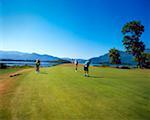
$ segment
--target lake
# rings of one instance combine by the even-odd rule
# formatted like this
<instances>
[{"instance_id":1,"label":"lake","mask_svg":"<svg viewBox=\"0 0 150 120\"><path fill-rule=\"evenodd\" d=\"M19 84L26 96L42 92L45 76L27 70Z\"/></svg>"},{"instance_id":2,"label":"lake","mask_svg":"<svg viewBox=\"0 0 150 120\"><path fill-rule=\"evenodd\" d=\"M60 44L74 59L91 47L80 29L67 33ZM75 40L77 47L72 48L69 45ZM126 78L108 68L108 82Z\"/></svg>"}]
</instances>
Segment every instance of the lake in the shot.
<instances>
[{"instance_id":1,"label":"lake","mask_svg":"<svg viewBox=\"0 0 150 120\"><path fill-rule=\"evenodd\" d=\"M31 61L4 61L0 60L0 63L3 63L7 65L8 66L27 66L25 65L30 66L35 66L35 62ZM61 63L55 62L51 62L41 61L41 66L43 67L47 67L54 66L59 64ZM103 64L90 64L90 66L103 66ZM106 64L106 66L109 66L114 67L117 65ZM136 67L136 65L123 65L124 66ZM122 65L118 65L121 66L122 66Z\"/></svg>"},{"instance_id":2,"label":"lake","mask_svg":"<svg viewBox=\"0 0 150 120\"><path fill-rule=\"evenodd\" d=\"M0 61L0 63L3 63L7 65L8 66L26 66L24 65L31 66L35 66L35 62L27 61ZM56 62L47 62L41 61L41 66L46 67L48 67L53 66L59 64Z\"/></svg>"}]
</instances>

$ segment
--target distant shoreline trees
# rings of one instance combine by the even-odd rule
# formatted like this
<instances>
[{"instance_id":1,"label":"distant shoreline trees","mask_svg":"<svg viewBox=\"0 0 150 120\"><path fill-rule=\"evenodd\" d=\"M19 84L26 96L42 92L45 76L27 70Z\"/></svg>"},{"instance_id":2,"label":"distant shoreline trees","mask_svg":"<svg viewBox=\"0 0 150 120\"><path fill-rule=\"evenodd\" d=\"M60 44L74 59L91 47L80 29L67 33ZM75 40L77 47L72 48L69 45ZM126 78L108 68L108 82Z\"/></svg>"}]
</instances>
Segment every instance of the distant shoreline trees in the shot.
<instances>
[{"instance_id":1,"label":"distant shoreline trees","mask_svg":"<svg viewBox=\"0 0 150 120\"><path fill-rule=\"evenodd\" d=\"M3 63L0 63L0 69L6 69L7 67L7 65Z\"/></svg>"}]
</instances>

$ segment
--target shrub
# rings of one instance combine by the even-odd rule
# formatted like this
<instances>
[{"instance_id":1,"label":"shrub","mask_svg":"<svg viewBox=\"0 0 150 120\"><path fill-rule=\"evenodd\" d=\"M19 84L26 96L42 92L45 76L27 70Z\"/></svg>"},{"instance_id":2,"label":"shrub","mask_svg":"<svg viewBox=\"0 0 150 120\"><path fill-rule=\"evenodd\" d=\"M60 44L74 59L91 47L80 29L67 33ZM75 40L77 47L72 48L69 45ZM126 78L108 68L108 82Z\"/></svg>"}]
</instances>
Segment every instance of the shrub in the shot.
<instances>
[{"instance_id":1,"label":"shrub","mask_svg":"<svg viewBox=\"0 0 150 120\"><path fill-rule=\"evenodd\" d=\"M0 69L6 69L7 67L7 65L3 63L0 63Z\"/></svg>"},{"instance_id":2,"label":"shrub","mask_svg":"<svg viewBox=\"0 0 150 120\"><path fill-rule=\"evenodd\" d=\"M101 67L111 67L107 64L102 64Z\"/></svg>"},{"instance_id":3,"label":"shrub","mask_svg":"<svg viewBox=\"0 0 150 120\"><path fill-rule=\"evenodd\" d=\"M118 66L115 68L124 69L132 69L128 66Z\"/></svg>"}]
</instances>

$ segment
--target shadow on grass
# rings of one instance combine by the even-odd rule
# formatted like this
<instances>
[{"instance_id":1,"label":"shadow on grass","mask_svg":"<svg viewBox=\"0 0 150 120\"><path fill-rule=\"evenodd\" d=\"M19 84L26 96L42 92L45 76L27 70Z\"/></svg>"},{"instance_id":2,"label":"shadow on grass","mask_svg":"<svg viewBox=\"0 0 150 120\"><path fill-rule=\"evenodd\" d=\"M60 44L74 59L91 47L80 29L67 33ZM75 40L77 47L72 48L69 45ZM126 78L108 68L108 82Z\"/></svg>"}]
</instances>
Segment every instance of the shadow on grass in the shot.
<instances>
[{"instance_id":1,"label":"shadow on grass","mask_svg":"<svg viewBox=\"0 0 150 120\"><path fill-rule=\"evenodd\" d=\"M95 76L91 75L87 77L94 78L105 78L101 76Z\"/></svg>"},{"instance_id":2,"label":"shadow on grass","mask_svg":"<svg viewBox=\"0 0 150 120\"><path fill-rule=\"evenodd\" d=\"M40 72L40 74L49 74L46 72Z\"/></svg>"}]
</instances>

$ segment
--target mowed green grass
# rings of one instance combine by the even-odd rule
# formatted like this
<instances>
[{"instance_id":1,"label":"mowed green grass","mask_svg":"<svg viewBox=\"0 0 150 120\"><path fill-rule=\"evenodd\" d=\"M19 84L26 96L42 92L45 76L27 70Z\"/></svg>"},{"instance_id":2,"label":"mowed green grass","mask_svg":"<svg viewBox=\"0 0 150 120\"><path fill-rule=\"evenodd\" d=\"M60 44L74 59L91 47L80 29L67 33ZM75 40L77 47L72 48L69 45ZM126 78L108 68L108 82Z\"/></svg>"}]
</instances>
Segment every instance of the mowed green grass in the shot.
<instances>
[{"instance_id":1,"label":"mowed green grass","mask_svg":"<svg viewBox=\"0 0 150 120\"><path fill-rule=\"evenodd\" d=\"M80 67L78 72L74 72L74 67L71 65L62 65L48 68L42 68L40 73L38 74L33 70L25 72L22 75L12 78L13 84L10 88L1 94L0 95L0 120L150 120L150 70L144 70L137 69L127 70L111 68L90 67L90 77L84 77L83 73L83 69L84 68Z\"/></svg>"}]
</instances>

